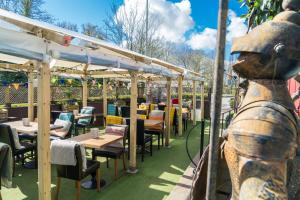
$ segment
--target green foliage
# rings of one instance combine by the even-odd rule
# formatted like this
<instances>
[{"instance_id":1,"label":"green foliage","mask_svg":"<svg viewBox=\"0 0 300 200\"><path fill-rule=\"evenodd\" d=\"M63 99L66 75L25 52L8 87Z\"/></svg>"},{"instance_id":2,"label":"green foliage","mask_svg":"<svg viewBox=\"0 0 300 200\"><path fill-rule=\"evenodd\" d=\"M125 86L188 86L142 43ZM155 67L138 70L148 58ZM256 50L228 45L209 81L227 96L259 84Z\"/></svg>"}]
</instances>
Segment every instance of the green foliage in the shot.
<instances>
[{"instance_id":1,"label":"green foliage","mask_svg":"<svg viewBox=\"0 0 300 200\"><path fill-rule=\"evenodd\" d=\"M4 82L8 84L15 83L26 83L27 81L27 75L23 72L15 72L1 71L0 74L0 79L1 81L0 84L2 84L1 82Z\"/></svg>"},{"instance_id":2,"label":"green foliage","mask_svg":"<svg viewBox=\"0 0 300 200\"><path fill-rule=\"evenodd\" d=\"M241 17L246 18L246 19L250 28L253 28L257 26L266 21L271 20L273 19L275 15L282 11L282 0L239 0L239 2L243 5L241 6L246 6L248 10L247 14L246 14Z\"/></svg>"}]
</instances>

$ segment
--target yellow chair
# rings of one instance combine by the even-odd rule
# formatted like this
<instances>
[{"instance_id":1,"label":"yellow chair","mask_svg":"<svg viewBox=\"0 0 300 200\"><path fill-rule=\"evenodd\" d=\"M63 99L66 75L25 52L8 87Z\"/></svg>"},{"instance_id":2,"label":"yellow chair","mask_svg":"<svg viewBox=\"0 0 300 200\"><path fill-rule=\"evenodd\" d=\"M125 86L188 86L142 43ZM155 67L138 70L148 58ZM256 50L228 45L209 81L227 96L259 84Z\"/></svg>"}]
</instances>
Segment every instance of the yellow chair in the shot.
<instances>
[{"instance_id":1,"label":"yellow chair","mask_svg":"<svg viewBox=\"0 0 300 200\"><path fill-rule=\"evenodd\" d=\"M123 118L118 116L114 116L108 115L106 117L106 125L122 125L123 123Z\"/></svg>"},{"instance_id":2,"label":"yellow chair","mask_svg":"<svg viewBox=\"0 0 300 200\"><path fill-rule=\"evenodd\" d=\"M152 110L156 110L155 109L156 104L150 104L150 113Z\"/></svg>"},{"instance_id":3,"label":"yellow chair","mask_svg":"<svg viewBox=\"0 0 300 200\"><path fill-rule=\"evenodd\" d=\"M137 116L138 119L143 119L143 120L147 119L147 115L143 115L139 114Z\"/></svg>"},{"instance_id":4,"label":"yellow chair","mask_svg":"<svg viewBox=\"0 0 300 200\"><path fill-rule=\"evenodd\" d=\"M174 121L175 113L176 108L175 107L171 107L171 110L169 115L170 117L171 126L173 126ZM165 107L164 111L165 109L165 114L167 111L167 107Z\"/></svg>"}]
</instances>

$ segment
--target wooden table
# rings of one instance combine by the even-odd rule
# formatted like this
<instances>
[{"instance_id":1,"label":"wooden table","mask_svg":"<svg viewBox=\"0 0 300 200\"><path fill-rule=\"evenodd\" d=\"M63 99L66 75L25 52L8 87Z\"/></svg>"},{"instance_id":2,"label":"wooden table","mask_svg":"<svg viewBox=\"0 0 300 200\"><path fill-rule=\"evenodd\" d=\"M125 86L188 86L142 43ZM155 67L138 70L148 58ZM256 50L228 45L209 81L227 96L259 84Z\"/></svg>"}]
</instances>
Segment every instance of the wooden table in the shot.
<instances>
[{"instance_id":1,"label":"wooden table","mask_svg":"<svg viewBox=\"0 0 300 200\"><path fill-rule=\"evenodd\" d=\"M95 137L94 135L90 133L86 133L78 136L73 137L67 140L77 141L87 148L96 149L98 149L113 143L123 138L122 136L113 135L107 134L102 135L96 138Z\"/></svg>"},{"instance_id":2,"label":"wooden table","mask_svg":"<svg viewBox=\"0 0 300 200\"><path fill-rule=\"evenodd\" d=\"M31 135L36 135L36 134L38 131L38 123L36 122L30 122L30 126L24 126L22 121L14 121L12 122L2 123L8 125L12 128L15 128L18 133L25 133ZM50 130L55 130L63 128L63 126L61 126L50 124Z\"/></svg>"},{"instance_id":3,"label":"wooden table","mask_svg":"<svg viewBox=\"0 0 300 200\"><path fill-rule=\"evenodd\" d=\"M101 148L118 141L119 139L120 141L123 137L121 136L106 134L96 137L92 134L91 133L88 133L84 134L67 139L69 140L78 142L87 148L91 148L92 150ZM95 177L92 176L92 179L84 182L80 185L84 188L87 189L96 189L96 181ZM100 182L100 186L102 187L106 184L105 180L101 179Z\"/></svg>"}]
</instances>

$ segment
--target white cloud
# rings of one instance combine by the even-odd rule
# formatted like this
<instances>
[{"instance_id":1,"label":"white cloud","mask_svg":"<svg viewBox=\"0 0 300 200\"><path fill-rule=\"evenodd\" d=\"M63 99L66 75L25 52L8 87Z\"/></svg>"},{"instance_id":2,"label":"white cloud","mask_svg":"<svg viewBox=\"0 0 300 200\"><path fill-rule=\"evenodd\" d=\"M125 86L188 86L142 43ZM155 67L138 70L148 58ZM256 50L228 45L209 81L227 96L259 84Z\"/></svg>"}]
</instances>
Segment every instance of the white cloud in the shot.
<instances>
[{"instance_id":1,"label":"white cloud","mask_svg":"<svg viewBox=\"0 0 300 200\"><path fill-rule=\"evenodd\" d=\"M228 17L230 21L230 23L227 28L227 41L230 42L231 42L233 38L243 36L247 31L247 26L245 24L245 20L237 16L235 12L231 10L229 10Z\"/></svg>"},{"instance_id":2,"label":"white cloud","mask_svg":"<svg viewBox=\"0 0 300 200\"><path fill-rule=\"evenodd\" d=\"M203 32L195 34L192 34L190 39L187 42L187 43L191 48L197 50L195 49L213 50L215 50L214 49L216 45L217 29L205 28Z\"/></svg>"},{"instance_id":3,"label":"white cloud","mask_svg":"<svg viewBox=\"0 0 300 200\"><path fill-rule=\"evenodd\" d=\"M155 18L159 23L156 34L157 37L164 37L167 41L174 42L185 42L185 33L194 27L194 21L191 16L191 4L189 0L182 0L181 2L175 3L165 0L150 0L149 3L149 15ZM119 8L116 15L120 15L124 10L129 14L132 10L136 10L139 17L143 15L145 11L146 5L146 0L124 0L124 2Z\"/></svg>"},{"instance_id":4,"label":"white cloud","mask_svg":"<svg viewBox=\"0 0 300 200\"><path fill-rule=\"evenodd\" d=\"M192 34L189 40L186 42L191 48L195 50L199 49L204 50L214 50L216 46L217 31L218 30L209 28L205 28L202 32ZM245 34L247 30L247 27L245 23L245 20L238 17L237 16L235 12L231 10L229 10L228 15L229 24L227 27L227 35L226 39L229 44L231 43L233 38L241 36Z\"/></svg>"}]
</instances>

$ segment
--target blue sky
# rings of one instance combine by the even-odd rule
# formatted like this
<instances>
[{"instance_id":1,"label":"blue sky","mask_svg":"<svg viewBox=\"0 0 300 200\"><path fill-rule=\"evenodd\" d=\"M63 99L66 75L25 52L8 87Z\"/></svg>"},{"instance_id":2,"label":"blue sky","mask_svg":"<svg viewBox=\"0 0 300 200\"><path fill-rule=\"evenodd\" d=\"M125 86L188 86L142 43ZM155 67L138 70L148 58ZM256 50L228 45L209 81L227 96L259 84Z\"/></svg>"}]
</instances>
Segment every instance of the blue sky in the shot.
<instances>
[{"instance_id":1,"label":"blue sky","mask_svg":"<svg viewBox=\"0 0 300 200\"><path fill-rule=\"evenodd\" d=\"M107 12L109 11L112 0L49 0L45 0L44 8L50 13L55 16L55 18L68 21L79 24L89 22L97 24L100 24L105 17ZM196 23L198 27L204 27L217 28L218 0L190 0L192 8L192 16ZM240 8L240 5L237 0L231 0L230 3L229 8L236 12L238 16L246 12L245 8ZM172 2L180 2L180 0L169 0ZM122 3L122 0L118 0L117 3Z\"/></svg>"},{"instance_id":2,"label":"blue sky","mask_svg":"<svg viewBox=\"0 0 300 200\"><path fill-rule=\"evenodd\" d=\"M163 33L173 35L165 38L171 38L172 42L181 40L180 41L190 45L194 49L198 49L206 51L213 50L215 43L218 9L218 0L149 0L150 6L154 7L161 3L162 5L162 9L165 9L167 13L183 15L177 19L183 23L181 24L173 25L172 19L165 19L165 26L162 31ZM45 0L44 8L57 19L61 21L67 21L78 24L79 28L81 24L89 22L95 24L101 25L110 10L111 1L117 1L120 6L124 5L124 1L130 2L142 2L142 0ZM242 35L245 31L246 27L244 22L237 17L246 12L246 8L240 8L240 5L237 0L230 0L229 10L230 8L230 18L229 28L231 27L231 32L229 29L228 45L230 46L232 37ZM170 9L173 5L177 5L181 10L183 12L179 12ZM176 33L179 37L175 37ZM165 13L158 13L159 15Z\"/></svg>"}]
</instances>

